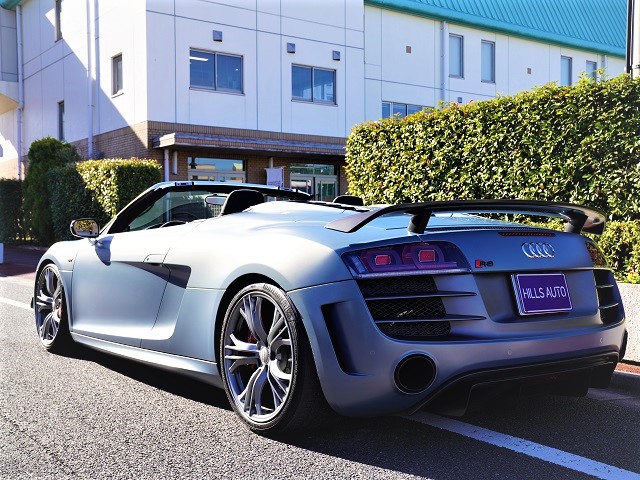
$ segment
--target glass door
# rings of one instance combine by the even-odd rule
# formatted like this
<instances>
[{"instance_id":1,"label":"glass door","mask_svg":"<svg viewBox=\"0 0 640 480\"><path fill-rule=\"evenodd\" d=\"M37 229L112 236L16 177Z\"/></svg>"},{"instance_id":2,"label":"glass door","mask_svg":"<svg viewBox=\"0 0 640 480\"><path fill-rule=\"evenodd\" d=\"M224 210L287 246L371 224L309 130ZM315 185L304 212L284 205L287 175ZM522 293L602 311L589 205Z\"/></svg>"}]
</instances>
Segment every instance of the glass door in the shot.
<instances>
[{"instance_id":1,"label":"glass door","mask_svg":"<svg viewBox=\"0 0 640 480\"><path fill-rule=\"evenodd\" d=\"M291 173L291 189L295 189L312 195L315 200L330 202L337 196L337 176L333 175L318 175L296 174Z\"/></svg>"}]
</instances>

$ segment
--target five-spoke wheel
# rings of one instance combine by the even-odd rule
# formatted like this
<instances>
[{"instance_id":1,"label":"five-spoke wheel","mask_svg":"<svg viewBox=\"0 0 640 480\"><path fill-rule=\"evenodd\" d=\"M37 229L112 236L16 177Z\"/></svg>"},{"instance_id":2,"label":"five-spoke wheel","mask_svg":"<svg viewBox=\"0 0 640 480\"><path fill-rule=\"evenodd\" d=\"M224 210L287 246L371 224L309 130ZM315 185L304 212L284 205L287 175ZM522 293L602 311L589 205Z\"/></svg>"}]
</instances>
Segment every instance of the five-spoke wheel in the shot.
<instances>
[{"instance_id":1,"label":"five-spoke wheel","mask_svg":"<svg viewBox=\"0 0 640 480\"><path fill-rule=\"evenodd\" d=\"M304 417L314 414L303 410L309 403L300 399L308 395L321 395L310 351L298 313L287 296L281 289L269 284L253 284L238 293L231 302L222 327L220 360L225 389L234 409L251 429L261 431L276 431L298 428Z\"/></svg>"},{"instance_id":2,"label":"five-spoke wheel","mask_svg":"<svg viewBox=\"0 0 640 480\"><path fill-rule=\"evenodd\" d=\"M70 336L67 323L66 305L63 286L59 271L54 264L48 264L40 271L34 293L34 306L37 331L43 346L48 350L56 350L64 346L70 341Z\"/></svg>"}]
</instances>

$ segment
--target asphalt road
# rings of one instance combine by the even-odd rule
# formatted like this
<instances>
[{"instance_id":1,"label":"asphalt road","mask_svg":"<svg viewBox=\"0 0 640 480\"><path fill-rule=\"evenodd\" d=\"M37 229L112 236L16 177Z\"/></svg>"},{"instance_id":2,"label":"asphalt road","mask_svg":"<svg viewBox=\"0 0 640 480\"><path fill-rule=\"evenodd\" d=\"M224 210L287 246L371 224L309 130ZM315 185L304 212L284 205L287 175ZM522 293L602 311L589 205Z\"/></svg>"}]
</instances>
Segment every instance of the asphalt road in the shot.
<instances>
[{"instance_id":1,"label":"asphalt road","mask_svg":"<svg viewBox=\"0 0 640 480\"><path fill-rule=\"evenodd\" d=\"M591 478L640 479L640 375L617 372L610 390L592 390L586 398L539 397L495 406L456 420L421 412L412 417L391 417L361 420L342 419L321 431L309 431L291 438L270 439L250 433L236 420L221 390L151 368L82 348L70 357L51 355L39 346L29 304L32 283L27 277L0 278L0 479L128 478L138 479L175 478L278 478L377 478L492 479Z\"/></svg>"}]
</instances>

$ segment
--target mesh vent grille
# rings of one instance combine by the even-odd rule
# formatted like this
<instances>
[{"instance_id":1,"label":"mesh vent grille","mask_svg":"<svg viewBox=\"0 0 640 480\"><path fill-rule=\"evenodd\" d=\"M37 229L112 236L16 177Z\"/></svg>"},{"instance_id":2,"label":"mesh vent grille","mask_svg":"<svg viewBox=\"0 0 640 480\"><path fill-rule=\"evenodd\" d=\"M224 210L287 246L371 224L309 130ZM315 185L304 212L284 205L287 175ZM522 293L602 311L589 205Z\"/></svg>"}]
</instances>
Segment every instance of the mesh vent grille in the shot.
<instances>
[{"instance_id":1,"label":"mesh vent grille","mask_svg":"<svg viewBox=\"0 0 640 480\"><path fill-rule=\"evenodd\" d=\"M446 313L441 298L437 297L433 298L416 298L406 299L388 300L368 301L367 303L374 320L408 319L417 319L442 318Z\"/></svg>"},{"instance_id":2,"label":"mesh vent grille","mask_svg":"<svg viewBox=\"0 0 640 480\"><path fill-rule=\"evenodd\" d=\"M405 276L385 278L362 280L358 281L359 286L364 297L403 295L415 295L437 293L437 288L432 276Z\"/></svg>"},{"instance_id":3,"label":"mesh vent grille","mask_svg":"<svg viewBox=\"0 0 640 480\"><path fill-rule=\"evenodd\" d=\"M450 322L443 321L441 322L400 322L379 324L380 330L386 335L393 338L418 340L423 339L431 339L432 337L445 336L450 333Z\"/></svg>"},{"instance_id":4,"label":"mesh vent grille","mask_svg":"<svg viewBox=\"0 0 640 480\"><path fill-rule=\"evenodd\" d=\"M603 288L597 288L598 303L600 307L616 304L616 300L614 296L613 280L609 271L605 270L593 270L596 286L600 286ZM619 318L619 309L617 305L606 308L600 308L600 315L602 322L606 324L615 323Z\"/></svg>"}]
</instances>

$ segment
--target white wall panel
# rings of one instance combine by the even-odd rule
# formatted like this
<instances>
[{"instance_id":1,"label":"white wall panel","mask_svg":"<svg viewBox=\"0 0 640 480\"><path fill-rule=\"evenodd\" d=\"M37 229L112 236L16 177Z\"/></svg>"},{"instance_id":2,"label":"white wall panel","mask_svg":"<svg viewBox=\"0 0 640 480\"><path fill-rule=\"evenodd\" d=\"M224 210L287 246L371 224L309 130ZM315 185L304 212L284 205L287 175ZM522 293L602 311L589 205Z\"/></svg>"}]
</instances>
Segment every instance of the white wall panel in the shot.
<instances>
[{"instance_id":1,"label":"white wall panel","mask_svg":"<svg viewBox=\"0 0 640 480\"><path fill-rule=\"evenodd\" d=\"M435 63L435 52L433 41L435 22L417 17L384 11L382 15L381 39L382 61L382 81L433 87L433 74Z\"/></svg>"},{"instance_id":2,"label":"white wall panel","mask_svg":"<svg viewBox=\"0 0 640 480\"><path fill-rule=\"evenodd\" d=\"M147 117L151 120L166 122L176 122L176 50L174 25L175 17L171 15L166 15L147 11L146 16L148 28L147 33L147 74L148 82L147 86L148 104Z\"/></svg>"},{"instance_id":3,"label":"white wall panel","mask_svg":"<svg viewBox=\"0 0 640 480\"><path fill-rule=\"evenodd\" d=\"M281 41L279 35L259 32L257 44L257 109L258 113L257 126L258 130L273 131L282 131L281 121L283 96L284 92L282 86L283 81L282 76L283 72L281 66L282 56L287 54L280 49Z\"/></svg>"},{"instance_id":4,"label":"white wall panel","mask_svg":"<svg viewBox=\"0 0 640 480\"><path fill-rule=\"evenodd\" d=\"M345 73L346 83L344 88L345 92L345 130L343 136L348 136L353 125L363 122L365 118L364 87L364 53L362 49L352 48L347 48L345 58Z\"/></svg>"},{"instance_id":5,"label":"white wall panel","mask_svg":"<svg viewBox=\"0 0 640 480\"><path fill-rule=\"evenodd\" d=\"M248 10L242 7L248 2L229 2L229 5L225 5L219 2L211 2L203 0L183 0L176 2L176 16L183 17L189 19L200 20L204 22L215 22L218 24L240 26L244 28L255 30L256 26L256 14L255 10ZM251 2L255 7L255 2Z\"/></svg>"}]
</instances>

